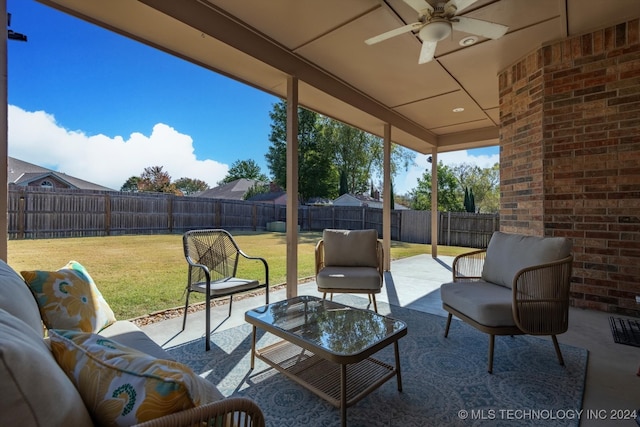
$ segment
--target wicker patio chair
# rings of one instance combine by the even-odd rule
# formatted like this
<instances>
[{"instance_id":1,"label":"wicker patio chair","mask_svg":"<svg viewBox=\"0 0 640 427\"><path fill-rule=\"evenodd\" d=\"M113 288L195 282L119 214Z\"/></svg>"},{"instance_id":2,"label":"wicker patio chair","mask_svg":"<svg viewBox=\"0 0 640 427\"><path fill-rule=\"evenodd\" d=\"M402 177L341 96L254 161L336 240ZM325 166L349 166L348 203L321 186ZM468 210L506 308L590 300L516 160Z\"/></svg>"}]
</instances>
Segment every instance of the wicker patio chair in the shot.
<instances>
[{"instance_id":1,"label":"wicker patio chair","mask_svg":"<svg viewBox=\"0 0 640 427\"><path fill-rule=\"evenodd\" d=\"M249 256L240 249L231 235L226 230L220 229L189 230L183 236L184 255L188 264L188 279L186 289L186 299L182 330L185 329L189 303L189 297L192 292L204 293L206 297L206 332L205 339L206 351L210 350L210 300L229 296L229 317L231 315L233 295L265 288L265 303L269 304L269 274L267 261L260 257ZM236 277L239 261L241 257L245 259L260 262L264 265L264 281L257 278L248 279Z\"/></svg>"},{"instance_id":2,"label":"wicker patio chair","mask_svg":"<svg viewBox=\"0 0 640 427\"><path fill-rule=\"evenodd\" d=\"M375 294L380 293L383 285L383 249L376 230L344 230L324 229L323 234L323 239L318 242L315 249L315 262L316 280L318 291L323 293L323 300L329 292L332 299L334 293L366 293L373 304L374 309L377 313L377 306Z\"/></svg>"},{"instance_id":3,"label":"wicker patio chair","mask_svg":"<svg viewBox=\"0 0 640 427\"><path fill-rule=\"evenodd\" d=\"M568 330L569 297L573 257L570 253L571 243L568 239L555 237L547 238L495 232L487 249L474 251L459 255L453 261L453 282L441 285L441 296L444 309L449 312L444 335L448 336L451 320L454 315L468 324L489 335L488 362L488 372L492 374L495 335L547 335L551 336L560 365L565 365L556 336Z\"/></svg>"},{"instance_id":4,"label":"wicker patio chair","mask_svg":"<svg viewBox=\"0 0 640 427\"><path fill-rule=\"evenodd\" d=\"M263 413L256 403L249 399L238 397L231 397L214 402L138 424L133 427L178 427L211 426L265 427L265 421Z\"/></svg>"}]
</instances>

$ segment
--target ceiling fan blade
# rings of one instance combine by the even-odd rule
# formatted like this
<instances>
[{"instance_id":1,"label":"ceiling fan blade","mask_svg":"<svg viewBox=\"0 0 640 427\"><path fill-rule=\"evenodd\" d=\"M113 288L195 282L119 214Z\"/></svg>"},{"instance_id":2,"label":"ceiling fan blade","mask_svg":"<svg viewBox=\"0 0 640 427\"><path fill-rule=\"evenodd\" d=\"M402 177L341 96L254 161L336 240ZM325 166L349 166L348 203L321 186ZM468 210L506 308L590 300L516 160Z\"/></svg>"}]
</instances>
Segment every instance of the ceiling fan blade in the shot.
<instances>
[{"instance_id":1,"label":"ceiling fan blade","mask_svg":"<svg viewBox=\"0 0 640 427\"><path fill-rule=\"evenodd\" d=\"M430 15L434 10L432 6L425 0L404 0L405 3L412 7L415 11L419 13L419 15L426 15L428 11Z\"/></svg>"},{"instance_id":2,"label":"ceiling fan blade","mask_svg":"<svg viewBox=\"0 0 640 427\"><path fill-rule=\"evenodd\" d=\"M431 61L434 57L437 44L437 42L423 42L420 54L418 63L423 64Z\"/></svg>"},{"instance_id":3,"label":"ceiling fan blade","mask_svg":"<svg viewBox=\"0 0 640 427\"><path fill-rule=\"evenodd\" d=\"M389 31L365 40L365 44L371 45L385 40L396 36L401 34L416 30L423 26L424 24L420 22L415 23L411 24Z\"/></svg>"},{"instance_id":4,"label":"ceiling fan blade","mask_svg":"<svg viewBox=\"0 0 640 427\"><path fill-rule=\"evenodd\" d=\"M447 10L450 4L454 5L456 9L456 13L458 13L477 1L478 0L449 0L445 6L445 10Z\"/></svg>"},{"instance_id":5,"label":"ceiling fan blade","mask_svg":"<svg viewBox=\"0 0 640 427\"><path fill-rule=\"evenodd\" d=\"M492 39L497 39L503 36L508 31L509 27L503 25L477 19L459 16L452 22L452 26L455 31L460 31Z\"/></svg>"}]
</instances>

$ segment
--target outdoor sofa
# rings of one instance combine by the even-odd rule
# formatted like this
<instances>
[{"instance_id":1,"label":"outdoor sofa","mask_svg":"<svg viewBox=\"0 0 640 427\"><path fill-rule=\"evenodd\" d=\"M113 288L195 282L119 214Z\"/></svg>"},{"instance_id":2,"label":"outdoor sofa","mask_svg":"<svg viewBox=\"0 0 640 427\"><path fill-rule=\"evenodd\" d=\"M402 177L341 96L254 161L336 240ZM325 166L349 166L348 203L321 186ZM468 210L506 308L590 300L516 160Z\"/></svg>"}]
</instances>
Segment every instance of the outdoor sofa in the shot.
<instances>
[{"instance_id":1,"label":"outdoor sofa","mask_svg":"<svg viewBox=\"0 0 640 427\"><path fill-rule=\"evenodd\" d=\"M117 321L87 272L79 263L72 262L57 272L22 272L27 281L4 262L0 260L0 396L0 426L61 426L134 425L138 422L151 426L193 426L203 422L208 425L264 426L263 413L253 401L243 398L224 398L212 384L196 375L187 367L171 360L166 352L131 321ZM94 296L85 300L86 294L74 300L92 303L64 305L64 298L70 296L78 287L67 287L69 280L75 284L77 280L88 285ZM49 288L41 284L51 279L60 285ZM92 316L76 316L87 314L87 306L96 311ZM55 324L57 329L44 329L43 324ZM118 414L116 419L105 419L104 414ZM80 330L88 328L98 330L99 334ZM80 329L69 329L75 325Z\"/></svg>"}]
</instances>

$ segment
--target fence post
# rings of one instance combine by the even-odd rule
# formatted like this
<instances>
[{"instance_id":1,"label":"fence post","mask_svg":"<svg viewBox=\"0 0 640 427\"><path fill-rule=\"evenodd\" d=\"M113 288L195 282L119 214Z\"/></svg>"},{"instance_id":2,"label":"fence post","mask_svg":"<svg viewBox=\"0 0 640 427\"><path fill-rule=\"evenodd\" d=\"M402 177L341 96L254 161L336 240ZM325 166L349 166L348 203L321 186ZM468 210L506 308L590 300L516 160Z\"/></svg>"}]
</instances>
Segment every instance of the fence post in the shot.
<instances>
[{"instance_id":1,"label":"fence post","mask_svg":"<svg viewBox=\"0 0 640 427\"><path fill-rule=\"evenodd\" d=\"M105 235L110 237L111 219L112 214L111 209L111 200L110 196L107 192L105 195Z\"/></svg>"},{"instance_id":2,"label":"fence post","mask_svg":"<svg viewBox=\"0 0 640 427\"><path fill-rule=\"evenodd\" d=\"M173 201L175 196L173 195L169 195L168 197L167 212L167 224L169 233L173 233Z\"/></svg>"},{"instance_id":3,"label":"fence post","mask_svg":"<svg viewBox=\"0 0 640 427\"><path fill-rule=\"evenodd\" d=\"M335 207L332 206L332 224L331 228L336 228L335 223Z\"/></svg>"},{"instance_id":4,"label":"fence post","mask_svg":"<svg viewBox=\"0 0 640 427\"><path fill-rule=\"evenodd\" d=\"M447 246L451 246L451 235L450 237L451 231L451 213L449 210L448 214L447 229Z\"/></svg>"},{"instance_id":5,"label":"fence post","mask_svg":"<svg viewBox=\"0 0 640 427\"><path fill-rule=\"evenodd\" d=\"M18 232L17 239L24 239L25 231L25 196L22 190L19 195L18 214Z\"/></svg>"},{"instance_id":6,"label":"fence post","mask_svg":"<svg viewBox=\"0 0 640 427\"><path fill-rule=\"evenodd\" d=\"M256 231L257 229L257 204L255 203L253 203L252 208L252 225L253 231Z\"/></svg>"}]
</instances>

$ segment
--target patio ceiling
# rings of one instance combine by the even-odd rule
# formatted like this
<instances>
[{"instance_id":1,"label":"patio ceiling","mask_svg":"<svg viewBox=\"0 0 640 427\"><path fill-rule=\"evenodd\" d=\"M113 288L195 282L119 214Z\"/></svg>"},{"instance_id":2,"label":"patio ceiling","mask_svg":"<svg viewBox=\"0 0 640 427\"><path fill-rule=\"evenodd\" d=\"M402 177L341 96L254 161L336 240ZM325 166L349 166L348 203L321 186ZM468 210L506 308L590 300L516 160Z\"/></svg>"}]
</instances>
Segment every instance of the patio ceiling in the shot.
<instances>
[{"instance_id":1,"label":"patio ceiling","mask_svg":"<svg viewBox=\"0 0 640 427\"><path fill-rule=\"evenodd\" d=\"M371 46L365 44L364 40L381 33L417 21L417 13L402 0L206 0L38 0L44 3L201 65L285 99L289 75L299 78L299 101L301 105L382 137L385 123L392 125L392 141L422 153L430 153L435 146L440 152L498 144L499 108L497 74L527 53L546 43L640 16L640 0L478 0L460 14L509 26L508 34L497 40L481 38L473 46L461 47L459 41L470 34L454 31L451 37L438 43L434 61L421 65L417 64L421 43L415 34L407 33ZM464 112L456 113L452 109L462 107Z\"/></svg>"}]
</instances>

